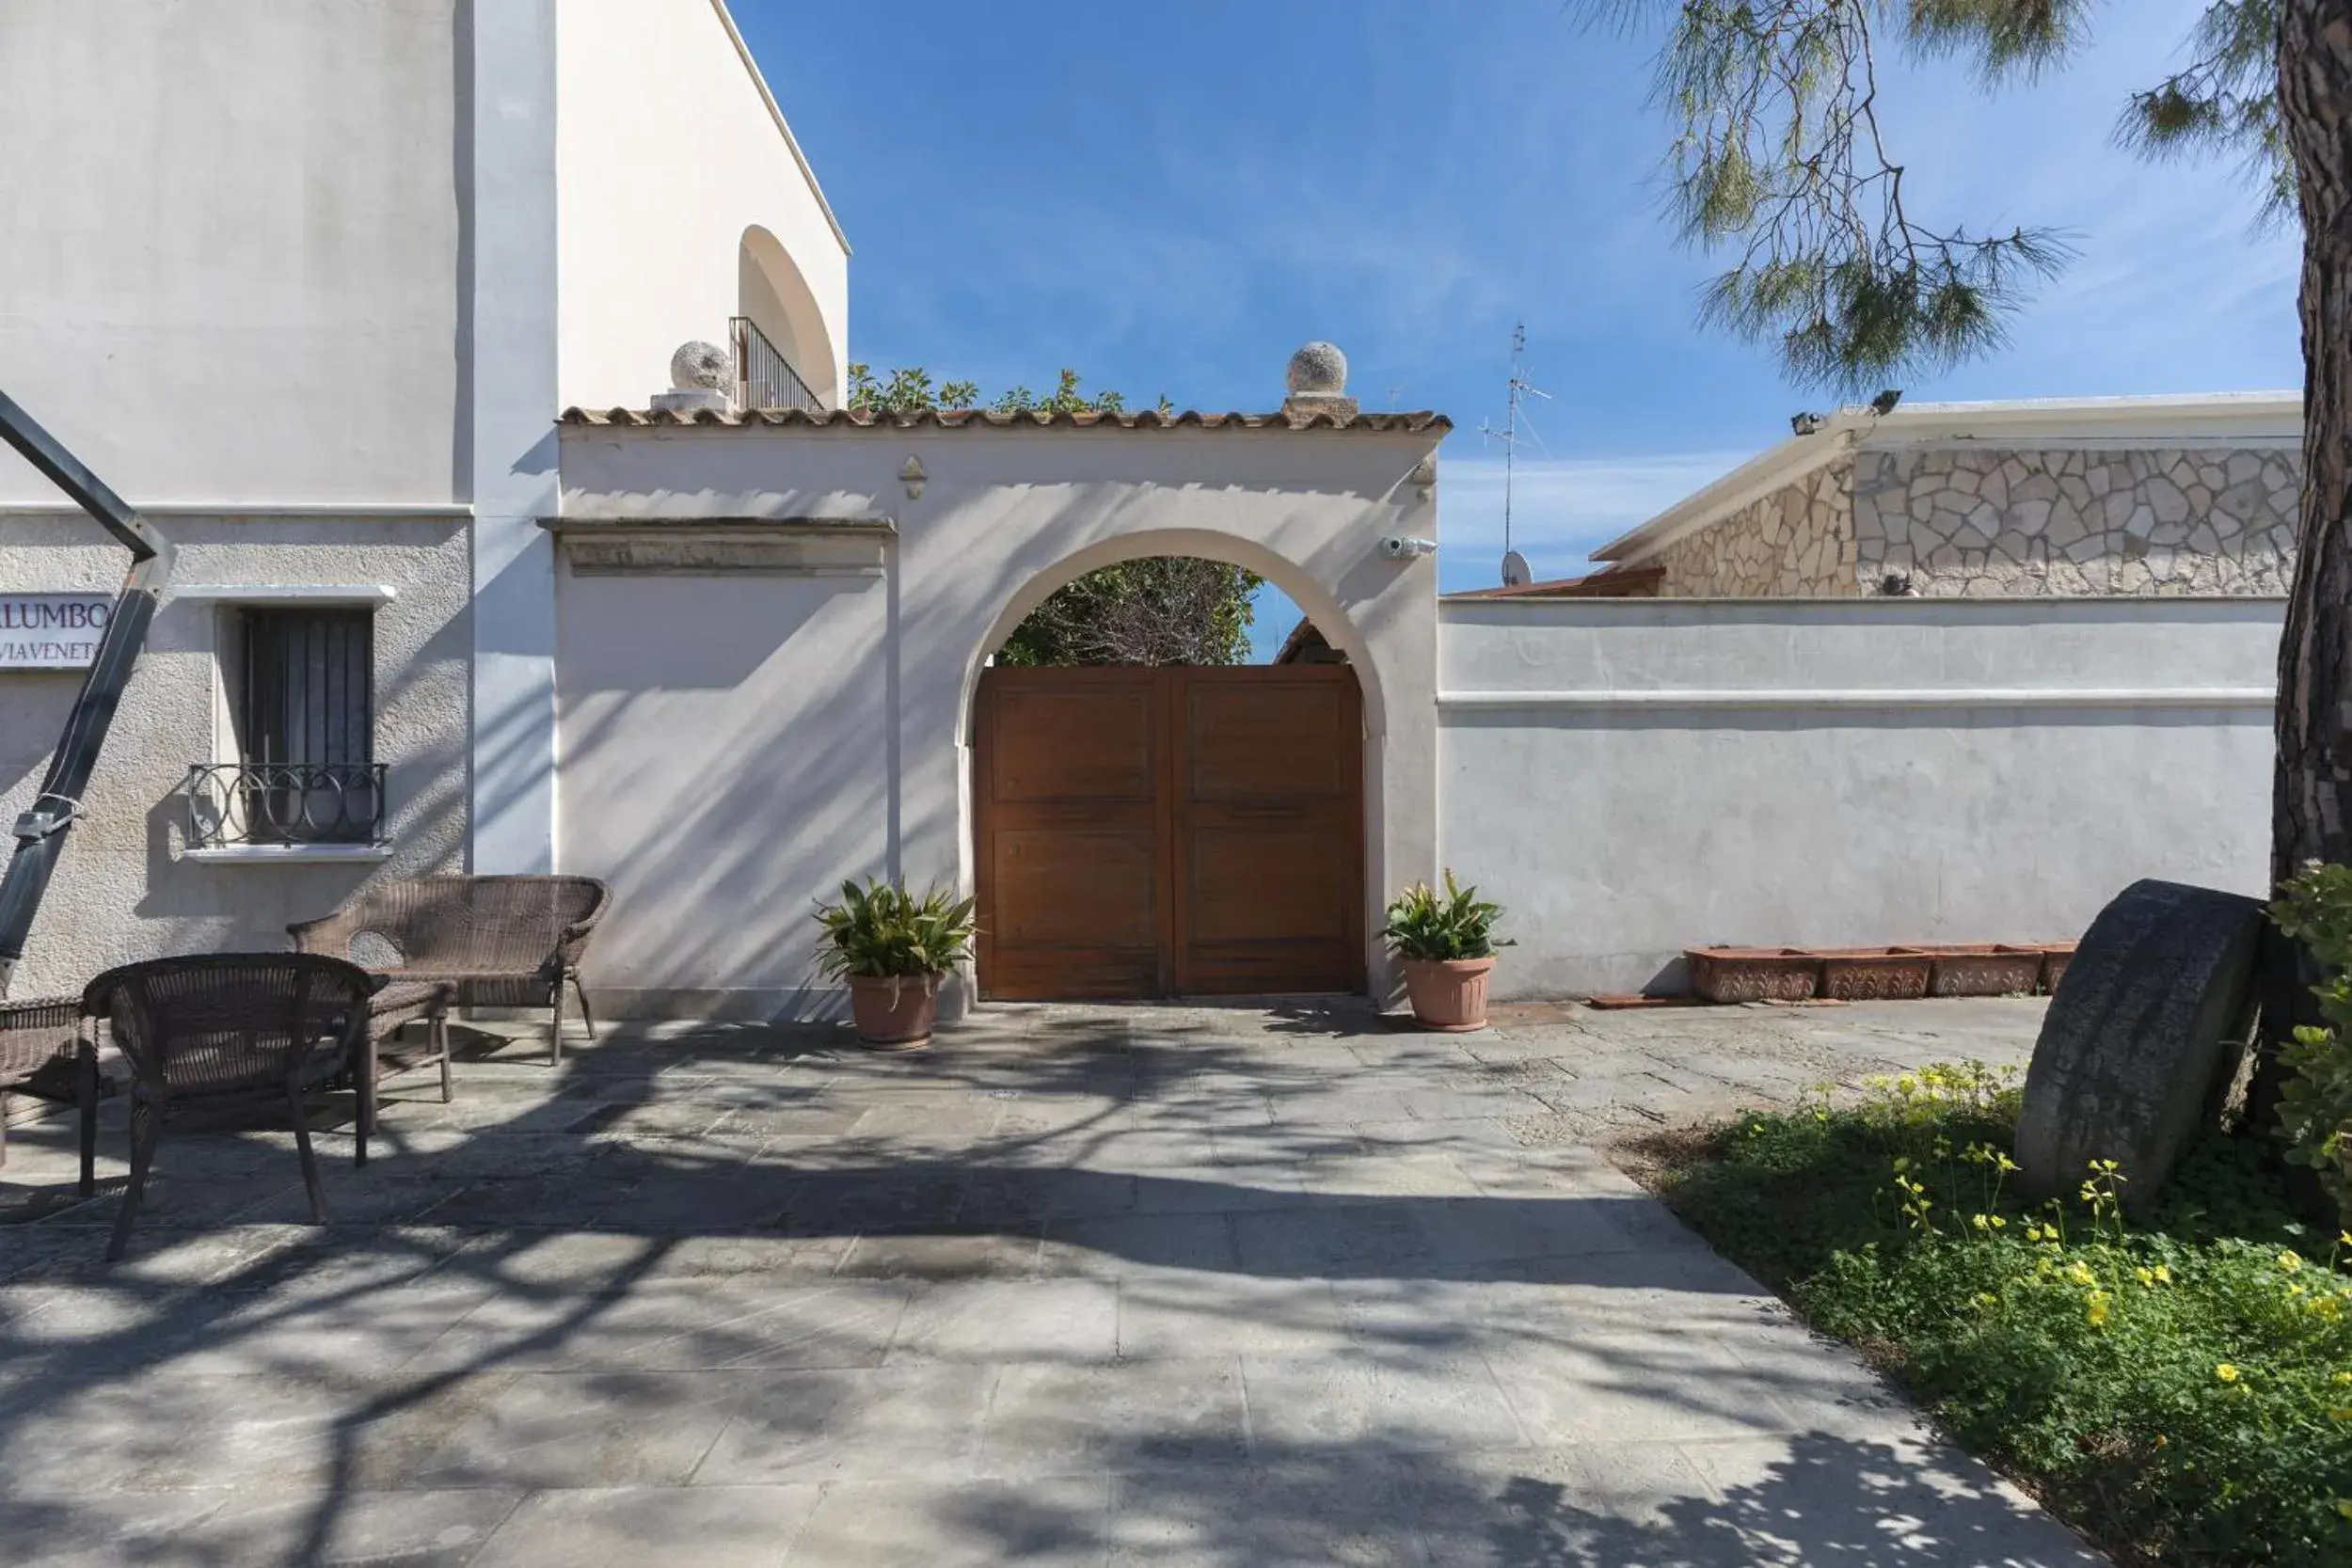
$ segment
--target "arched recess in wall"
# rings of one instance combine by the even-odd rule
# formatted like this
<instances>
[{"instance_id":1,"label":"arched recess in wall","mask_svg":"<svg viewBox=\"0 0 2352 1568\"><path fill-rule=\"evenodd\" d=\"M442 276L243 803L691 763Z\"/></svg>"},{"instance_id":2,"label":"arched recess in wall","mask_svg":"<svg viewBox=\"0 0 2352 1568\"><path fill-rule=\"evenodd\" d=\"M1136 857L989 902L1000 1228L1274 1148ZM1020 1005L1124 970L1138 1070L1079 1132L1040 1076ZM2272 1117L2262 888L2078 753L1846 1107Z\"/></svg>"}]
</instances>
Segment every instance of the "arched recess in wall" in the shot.
<instances>
[{"instance_id":1,"label":"arched recess in wall","mask_svg":"<svg viewBox=\"0 0 2352 1568\"><path fill-rule=\"evenodd\" d=\"M836 356L818 301L780 240L763 227L755 225L745 229L739 246L739 313L750 319L784 356L814 394L828 407L838 406L840 392L834 368Z\"/></svg>"}]
</instances>

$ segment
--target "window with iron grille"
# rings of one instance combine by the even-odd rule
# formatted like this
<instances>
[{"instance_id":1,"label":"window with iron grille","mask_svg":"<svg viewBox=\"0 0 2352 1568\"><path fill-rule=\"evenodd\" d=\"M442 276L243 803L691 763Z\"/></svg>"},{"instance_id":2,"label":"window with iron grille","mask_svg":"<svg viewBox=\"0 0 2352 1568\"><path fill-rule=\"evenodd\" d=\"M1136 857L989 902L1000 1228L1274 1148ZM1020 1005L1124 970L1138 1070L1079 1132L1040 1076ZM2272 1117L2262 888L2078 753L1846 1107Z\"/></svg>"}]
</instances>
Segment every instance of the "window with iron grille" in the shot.
<instances>
[{"instance_id":1,"label":"window with iron grille","mask_svg":"<svg viewBox=\"0 0 2352 1568\"><path fill-rule=\"evenodd\" d=\"M237 612L227 675L237 761L197 766L189 781L195 841L200 847L245 844L373 844L382 838L385 770L373 760L373 612L365 609L254 608Z\"/></svg>"}]
</instances>

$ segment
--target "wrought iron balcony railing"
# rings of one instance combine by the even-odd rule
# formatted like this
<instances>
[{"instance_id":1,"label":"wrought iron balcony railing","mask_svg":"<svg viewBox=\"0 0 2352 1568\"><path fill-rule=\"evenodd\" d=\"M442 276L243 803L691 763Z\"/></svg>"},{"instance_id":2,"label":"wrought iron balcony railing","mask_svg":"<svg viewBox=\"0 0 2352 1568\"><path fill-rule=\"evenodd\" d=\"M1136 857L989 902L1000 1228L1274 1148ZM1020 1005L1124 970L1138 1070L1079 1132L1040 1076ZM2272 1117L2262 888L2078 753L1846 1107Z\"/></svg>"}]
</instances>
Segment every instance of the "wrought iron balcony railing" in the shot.
<instances>
[{"instance_id":1,"label":"wrought iron balcony railing","mask_svg":"<svg viewBox=\"0 0 2352 1568\"><path fill-rule=\"evenodd\" d=\"M190 813L188 844L193 847L313 844L380 845L384 842L387 765L192 764L185 785Z\"/></svg>"},{"instance_id":2,"label":"wrought iron balcony railing","mask_svg":"<svg viewBox=\"0 0 2352 1568\"><path fill-rule=\"evenodd\" d=\"M823 411L823 404L768 337L749 318L737 316L730 321L737 382L736 400L739 408L753 410L795 408L813 413Z\"/></svg>"}]
</instances>

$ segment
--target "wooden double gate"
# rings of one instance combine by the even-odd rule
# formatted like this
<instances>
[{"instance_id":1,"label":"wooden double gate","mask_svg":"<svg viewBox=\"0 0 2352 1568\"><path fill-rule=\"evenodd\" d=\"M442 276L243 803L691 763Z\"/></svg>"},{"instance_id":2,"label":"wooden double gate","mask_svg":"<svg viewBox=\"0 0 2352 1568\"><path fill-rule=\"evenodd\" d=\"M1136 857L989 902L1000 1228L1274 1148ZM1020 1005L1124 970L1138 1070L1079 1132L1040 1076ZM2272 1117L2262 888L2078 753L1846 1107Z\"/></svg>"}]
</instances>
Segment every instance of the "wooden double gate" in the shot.
<instances>
[{"instance_id":1,"label":"wooden double gate","mask_svg":"<svg viewBox=\"0 0 2352 1568\"><path fill-rule=\"evenodd\" d=\"M983 673L977 699L974 780L980 994L996 999L1131 999L1187 995L1359 991L1365 983L1361 700L1352 670L1341 664L1219 668L993 668Z\"/></svg>"}]
</instances>

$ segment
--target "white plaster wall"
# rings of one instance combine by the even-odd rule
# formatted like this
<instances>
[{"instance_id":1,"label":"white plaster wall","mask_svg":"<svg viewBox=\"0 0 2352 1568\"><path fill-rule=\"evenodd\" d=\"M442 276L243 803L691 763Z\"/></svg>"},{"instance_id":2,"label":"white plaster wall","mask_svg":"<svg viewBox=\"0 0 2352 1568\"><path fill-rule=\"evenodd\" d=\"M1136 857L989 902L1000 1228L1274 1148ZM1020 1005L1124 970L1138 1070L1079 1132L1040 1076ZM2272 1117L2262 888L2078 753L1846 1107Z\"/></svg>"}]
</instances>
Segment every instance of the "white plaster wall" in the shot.
<instances>
[{"instance_id":1,"label":"white plaster wall","mask_svg":"<svg viewBox=\"0 0 2352 1568\"><path fill-rule=\"evenodd\" d=\"M190 764L215 760L218 603L168 596L157 618L47 895L11 992L19 996L72 992L111 964L175 953L286 947L286 924L326 912L368 879L461 869L466 825L468 546L462 515L405 519L293 519L248 515L173 516L167 527L180 548L174 591L206 585L339 583L393 587L396 596L374 611L375 760L387 764L392 858L376 865L207 863L182 859L188 813L182 788ZM119 587L128 558L85 519L0 514L0 583L111 592ZM81 672L0 671L0 822L28 806L81 680Z\"/></svg>"},{"instance_id":2,"label":"white plaster wall","mask_svg":"<svg viewBox=\"0 0 2352 1568\"><path fill-rule=\"evenodd\" d=\"M561 577L559 703L564 800L558 862L564 870L606 878L617 895L590 956L590 980L612 1011L712 1013L823 1010L797 995L813 978L813 900L884 865L889 769L885 582L870 578L573 576Z\"/></svg>"},{"instance_id":3,"label":"white plaster wall","mask_svg":"<svg viewBox=\"0 0 2352 1568\"><path fill-rule=\"evenodd\" d=\"M847 341L848 252L713 0L564 0L557 20L561 297L560 401L566 405L643 407L649 393L667 387L670 355L688 339L724 343L729 317L741 312L739 259L747 228L769 230L807 291L797 344L771 334L816 392L831 404L842 381Z\"/></svg>"},{"instance_id":4,"label":"white plaster wall","mask_svg":"<svg viewBox=\"0 0 2352 1568\"><path fill-rule=\"evenodd\" d=\"M900 532L886 578L854 594L784 578L576 579L565 585L559 800L566 870L577 854L628 870L588 967L591 986L624 1006L658 1008L657 991L703 996L715 974L757 983L729 1008L779 1011L813 1003L782 988L804 979L809 902L844 874L871 872L971 889L967 705L982 659L1032 605L1083 569L1137 554L1204 554L1251 566L1281 586L1352 658L1367 697L1367 910L1392 885L1431 874L1436 863L1435 563L1383 562L1375 547L1384 533L1436 535L1436 513L1406 478L1440 434L1047 430L566 429L562 446L564 517L891 516ZM691 620L574 653L591 605L602 626L688 611ZM661 812L701 810L680 785L724 797L727 815L691 833L658 823ZM929 474L920 499L908 498L897 475L910 456ZM635 941L661 958L656 968L624 954Z\"/></svg>"},{"instance_id":5,"label":"white plaster wall","mask_svg":"<svg viewBox=\"0 0 2352 1568\"><path fill-rule=\"evenodd\" d=\"M1832 944L2071 938L2131 879L2152 876L2260 894L2267 867L2273 670L2282 607L2275 600L1605 601L1448 603L1440 613L1441 857L1505 905L1512 947L1497 971L1498 995L1568 994L1679 985L1679 950L1710 943Z\"/></svg>"},{"instance_id":6,"label":"white plaster wall","mask_svg":"<svg viewBox=\"0 0 2352 1568\"><path fill-rule=\"evenodd\" d=\"M0 6L0 140L8 167L0 213L0 384L122 494L142 504L260 504L289 501L444 502L462 494L456 105L459 67L453 0L53 0ZM11 452L0 448L0 505L56 500L43 481Z\"/></svg>"}]
</instances>

